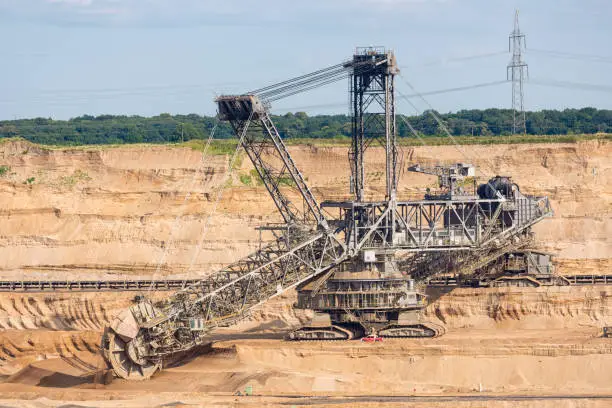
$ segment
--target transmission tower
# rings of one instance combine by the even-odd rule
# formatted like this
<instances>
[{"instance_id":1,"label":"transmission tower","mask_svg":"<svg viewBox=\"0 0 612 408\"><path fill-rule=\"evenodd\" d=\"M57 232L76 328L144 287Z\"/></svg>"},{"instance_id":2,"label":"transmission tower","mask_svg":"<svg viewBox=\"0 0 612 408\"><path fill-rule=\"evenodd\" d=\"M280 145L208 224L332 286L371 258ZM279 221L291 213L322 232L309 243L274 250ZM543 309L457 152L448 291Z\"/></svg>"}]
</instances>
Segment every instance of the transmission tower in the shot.
<instances>
[{"instance_id":1,"label":"transmission tower","mask_svg":"<svg viewBox=\"0 0 612 408\"><path fill-rule=\"evenodd\" d=\"M509 37L509 49L512 53L512 58L507 67L507 79L512 81L513 134L526 133L526 120L524 108L524 88L523 86L524 80L528 78L528 68L527 64L523 59L523 51L526 47L526 39L525 34L520 31L519 24L519 16L518 9L515 13L514 28Z\"/></svg>"}]
</instances>

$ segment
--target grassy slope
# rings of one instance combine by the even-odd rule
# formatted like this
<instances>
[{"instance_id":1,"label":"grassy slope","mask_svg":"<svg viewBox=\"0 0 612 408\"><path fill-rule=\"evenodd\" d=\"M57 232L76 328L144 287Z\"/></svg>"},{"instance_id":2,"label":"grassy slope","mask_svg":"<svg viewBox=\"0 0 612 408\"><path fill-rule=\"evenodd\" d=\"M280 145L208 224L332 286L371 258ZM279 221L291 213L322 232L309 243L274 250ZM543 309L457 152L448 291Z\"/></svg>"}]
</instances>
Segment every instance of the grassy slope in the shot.
<instances>
[{"instance_id":1,"label":"grassy slope","mask_svg":"<svg viewBox=\"0 0 612 408\"><path fill-rule=\"evenodd\" d=\"M514 144L525 143L575 143L586 140L605 140L612 141L612 134L586 134L582 135L534 136L530 135L501 136L481 137L467 136L441 137L403 138L398 139L398 143L403 146L417 146L426 145L430 146L459 144L464 145ZM187 147L199 151L204 151L206 140L192 140L182 143L156 144L120 144L98 145L65 146L59 145L36 145L22 138L0 138L0 144L10 142L20 141L42 149L57 150L80 150L103 149L123 147L169 146L176 147ZM349 147L351 138L346 137L328 139L319 139L297 138L283 140L288 145L305 145L319 147ZM232 154L236 148L237 141L233 139L224 139L222 140L213 140L208 149L208 154L219 155Z\"/></svg>"},{"instance_id":2,"label":"grassy slope","mask_svg":"<svg viewBox=\"0 0 612 408\"><path fill-rule=\"evenodd\" d=\"M455 144L464 145L474 145L536 143L575 143L586 140L612 140L612 134L588 134L584 135L535 136L528 135L479 137L467 136L439 137L405 138L398 139L398 143L402 146L422 146L451 145ZM312 139L304 138L284 139L286 145L306 145L320 147L349 147L351 138L343 137L342 138L324 139ZM236 140L214 140L207 151L211 154L231 154L236 148ZM204 150L206 142L198 140L194 140L177 145L179 146L187 146L200 151Z\"/></svg>"}]
</instances>

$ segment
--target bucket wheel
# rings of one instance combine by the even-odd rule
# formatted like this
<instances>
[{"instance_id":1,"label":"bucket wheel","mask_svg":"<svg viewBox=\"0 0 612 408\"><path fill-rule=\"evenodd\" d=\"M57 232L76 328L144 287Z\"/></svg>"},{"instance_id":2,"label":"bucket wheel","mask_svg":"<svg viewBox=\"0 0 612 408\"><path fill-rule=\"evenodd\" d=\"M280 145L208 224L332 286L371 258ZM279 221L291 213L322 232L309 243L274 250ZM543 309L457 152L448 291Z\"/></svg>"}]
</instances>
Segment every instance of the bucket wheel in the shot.
<instances>
[{"instance_id":1,"label":"bucket wheel","mask_svg":"<svg viewBox=\"0 0 612 408\"><path fill-rule=\"evenodd\" d=\"M150 378L157 370L161 368L161 362L157 362L151 361L144 356L141 356L142 345L140 344L142 338L138 336L126 342L116 333L112 330L106 330L102 344L102 351L105 358L117 376L129 380L145 380Z\"/></svg>"}]
</instances>

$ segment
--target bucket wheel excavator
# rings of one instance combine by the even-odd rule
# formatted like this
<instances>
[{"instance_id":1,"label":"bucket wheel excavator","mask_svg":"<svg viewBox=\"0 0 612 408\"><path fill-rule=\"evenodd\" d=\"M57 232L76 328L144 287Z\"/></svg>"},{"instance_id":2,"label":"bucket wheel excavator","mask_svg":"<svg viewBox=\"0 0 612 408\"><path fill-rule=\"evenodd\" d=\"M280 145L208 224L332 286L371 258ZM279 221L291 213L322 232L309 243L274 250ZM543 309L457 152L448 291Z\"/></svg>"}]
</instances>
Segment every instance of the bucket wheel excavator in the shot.
<instances>
[{"instance_id":1,"label":"bucket wheel excavator","mask_svg":"<svg viewBox=\"0 0 612 408\"><path fill-rule=\"evenodd\" d=\"M407 258L417 260L410 265L417 265L421 254L469 253L476 251L492 251L528 233L532 224L551 214L547 198L525 196L510 188L489 182L479 187L487 194L434 197L413 201L400 201L397 197L397 183L399 174L395 119L394 78L399 72L393 52L377 47L357 48L352 58L339 64L241 95L221 96L216 99L219 119L228 121L285 223L265 227L274 237L261 249L207 276L157 304L143 298L124 311L105 329L101 347L105 360L117 376L131 380L145 380L160 369L165 361L204 343L217 327L231 325L243 318L255 307L290 288L298 288L298 307L313 309L316 317L311 324L289 334L295 340L350 339L373 333L388 337L434 337L444 332L442 327L421 320L420 312L426 305L426 296L419 288L420 268L404 269L401 264ZM273 122L270 113L270 102L348 78L351 86L352 136L349 158L351 200L318 202L298 169ZM373 143L385 148L385 197L375 201L366 201L364 154Z\"/></svg>"}]
</instances>

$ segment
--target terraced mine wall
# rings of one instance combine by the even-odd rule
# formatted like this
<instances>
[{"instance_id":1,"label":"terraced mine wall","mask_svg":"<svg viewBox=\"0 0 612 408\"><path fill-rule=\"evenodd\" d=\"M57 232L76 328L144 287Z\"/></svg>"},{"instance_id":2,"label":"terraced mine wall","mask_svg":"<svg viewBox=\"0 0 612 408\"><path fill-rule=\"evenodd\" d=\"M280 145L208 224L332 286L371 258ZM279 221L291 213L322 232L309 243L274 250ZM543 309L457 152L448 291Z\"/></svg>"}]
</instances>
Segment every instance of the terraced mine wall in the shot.
<instances>
[{"instance_id":1,"label":"terraced mine wall","mask_svg":"<svg viewBox=\"0 0 612 408\"><path fill-rule=\"evenodd\" d=\"M50 150L24 142L5 142L0 147L0 164L5 170L0 179L0 275L1 279L42 278L63 279L181 277L198 276L249 253L258 245L259 233L253 228L263 223L280 221L273 204L265 190L252 175L249 161L242 157L228 181L229 155L209 155L203 158L201 152L185 147L144 145ZM484 179L496 174L511 175L525 193L550 196L555 213L554 218L540 223L535 227L538 248L555 253L560 274L601 273L610 269L612 248L612 171L609 165L612 143L594 140L568 144L498 145L404 147L402 151L403 168L411 163L432 164L470 161L478 167L478 176ZM291 152L319 200L347 198L349 173L346 147L290 146ZM384 196L384 151L373 148L365 162L369 198ZM421 198L425 188L437 186L435 177L403 171L399 184L400 198ZM226 188L216 214L211 218L206 235L202 236L207 217L212 211L217 190L222 184Z\"/></svg>"},{"instance_id":2,"label":"terraced mine wall","mask_svg":"<svg viewBox=\"0 0 612 408\"><path fill-rule=\"evenodd\" d=\"M258 224L280 221L264 188L252 177L250 162L242 158L228 180L229 156L216 154L203 159L201 152L181 146L137 146L47 149L24 142L7 142L0 145L0 166L7 166L0 178L0 278L4 280L23 279L130 279L197 278L254 250L259 244ZM566 144L467 146L461 149L450 146L403 148L402 163L440 164L462 161L475 164L482 179L498 174L511 175L525 193L550 196L555 216L536 225L537 248L556 254L557 272L570 275L612 273L612 196L611 143L597 140ZM12 375L30 361L78 352L96 353L101 330L118 311L128 306L135 293L2 294L0 305L0 367L4 375ZM608 324L612 289L607 287L456 289L436 299L427 309L428 318L439 320L449 328L449 336L456 330L521 329L586 330L596 336L601 326ZM349 176L346 147L291 146L291 152L319 200L347 198ZM238 328L272 331L295 325L308 319L308 313L292 310L295 294L290 292L260 309ZM366 167L369 198L384 195L383 151L373 149L367 158ZM403 171L399 185L400 198L412 199L422 196L424 188L436 186L436 178ZM220 186L227 188L203 239L202 233Z\"/></svg>"}]
</instances>

